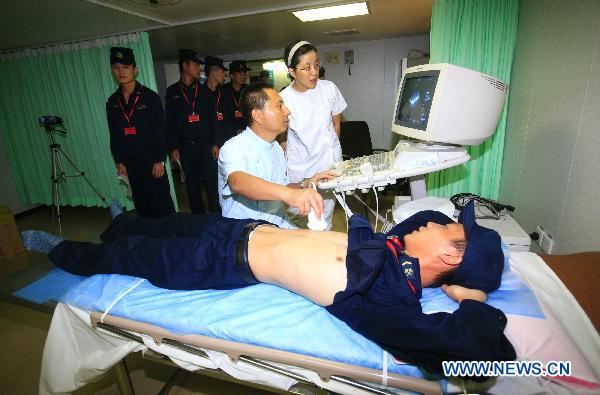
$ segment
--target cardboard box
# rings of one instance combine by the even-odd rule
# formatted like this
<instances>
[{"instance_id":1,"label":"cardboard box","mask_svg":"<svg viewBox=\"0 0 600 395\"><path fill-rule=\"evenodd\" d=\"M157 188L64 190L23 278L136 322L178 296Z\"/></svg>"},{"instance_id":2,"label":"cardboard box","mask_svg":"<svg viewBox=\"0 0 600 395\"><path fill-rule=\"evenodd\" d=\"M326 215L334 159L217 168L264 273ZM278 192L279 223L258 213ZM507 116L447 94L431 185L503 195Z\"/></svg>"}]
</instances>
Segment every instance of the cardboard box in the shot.
<instances>
[{"instance_id":1,"label":"cardboard box","mask_svg":"<svg viewBox=\"0 0 600 395\"><path fill-rule=\"evenodd\" d=\"M0 205L0 259L3 259L11 257L23 251L24 250L19 232L16 226L12 212L6 207Z\"/></svg>"}]
</instances>

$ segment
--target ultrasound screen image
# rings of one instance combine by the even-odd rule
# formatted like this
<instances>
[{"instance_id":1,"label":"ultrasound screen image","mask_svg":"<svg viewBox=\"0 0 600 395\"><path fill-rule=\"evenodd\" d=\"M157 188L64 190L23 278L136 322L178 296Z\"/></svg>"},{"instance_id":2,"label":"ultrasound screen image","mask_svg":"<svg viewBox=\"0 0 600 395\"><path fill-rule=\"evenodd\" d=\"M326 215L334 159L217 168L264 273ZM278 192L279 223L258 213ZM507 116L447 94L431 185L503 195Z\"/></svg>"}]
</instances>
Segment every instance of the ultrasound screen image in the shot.
<instances>
[{"instance_id":1,"label":"ultrasound screen image","mask_svg":"<svg viewBox=\"0 0 600 395\"><path fill-rule=\"evenodd\" d=\"M434 93L437 82L438 76L420 76L416 77L406 78L405 84L399 104L399 110L397 113L397 121L409 127L422 130L426 130L430 111Z\"/></svg>"}]
</instances>

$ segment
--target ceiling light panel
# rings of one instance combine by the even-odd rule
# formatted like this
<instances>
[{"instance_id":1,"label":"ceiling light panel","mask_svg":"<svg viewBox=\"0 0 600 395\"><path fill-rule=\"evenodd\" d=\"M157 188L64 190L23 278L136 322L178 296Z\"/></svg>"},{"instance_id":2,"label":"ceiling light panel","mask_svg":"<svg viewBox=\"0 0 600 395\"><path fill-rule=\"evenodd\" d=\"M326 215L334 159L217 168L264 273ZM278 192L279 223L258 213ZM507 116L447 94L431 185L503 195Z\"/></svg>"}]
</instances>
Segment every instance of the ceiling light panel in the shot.
<instances>
[{"instance_id":1,"label":"ceiling light panel","mask_svg":"<svg viewBox=\"0 0 600 395\"><path fill-rule=\"evenodd\" d=\"M367 2L358 2L360 3L355 3L340 5L318 8L295 11L291 12L299 19L304 22L330 19L369 14L369 11L367 6Z\"/></svg>"}]
</instances>

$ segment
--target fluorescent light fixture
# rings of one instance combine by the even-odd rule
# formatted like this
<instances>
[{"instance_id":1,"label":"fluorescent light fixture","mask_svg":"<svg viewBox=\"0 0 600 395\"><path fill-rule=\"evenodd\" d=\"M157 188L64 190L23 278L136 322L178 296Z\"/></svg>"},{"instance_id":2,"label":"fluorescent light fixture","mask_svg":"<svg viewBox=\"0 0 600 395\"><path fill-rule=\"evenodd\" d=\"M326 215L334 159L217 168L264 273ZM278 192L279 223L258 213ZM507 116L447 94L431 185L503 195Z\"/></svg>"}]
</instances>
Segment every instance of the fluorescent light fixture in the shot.
<instances>
[{"instance_id":1,"label":"fluorescent light fixture","mask_svg":"<svg viewBox=\"0 0 600 395\"><path fill-rule=\"evenodd\" d=\"M370 14L367 6L367 2L359 2L348 4L340 5L296 11L291 12L299 19L304 22L321 20L345 17Z\"/></svg>"},{"instance_id":2,"label":"fluorescent light fixture","mask_svg":"<svg viewBox=\"0 0 600 395\"><path fill-rule=\"evenodd\" d=\"M282 61L271 61L273 62L269 62L263 63L263 69L265 70L269 70L274 72L279 71L283 71L287 72L287 68L284 62Z\"/></svg>"}]
</instances>

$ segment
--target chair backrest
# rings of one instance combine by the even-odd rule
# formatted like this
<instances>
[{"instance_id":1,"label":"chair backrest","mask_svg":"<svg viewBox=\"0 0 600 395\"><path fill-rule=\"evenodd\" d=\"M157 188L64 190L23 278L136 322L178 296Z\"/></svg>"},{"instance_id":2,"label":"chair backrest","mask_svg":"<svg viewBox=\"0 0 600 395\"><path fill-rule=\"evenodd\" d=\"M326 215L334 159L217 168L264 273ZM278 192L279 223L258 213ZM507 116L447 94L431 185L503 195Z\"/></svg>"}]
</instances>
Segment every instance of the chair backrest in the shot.
<instances>
[{"instance_id":1,"label":"chair backrest","mask_svg":"<svg viewBox=\"0 0 600 395\"><path fill-rule=\"evenodd\" d=\"M344 158L353 158L365 155L371 155L373 151L371 139L368 124L364 121L345 121L341 123L341 127L340 140L342 151Z\"/></svg>"}]
</instances>

